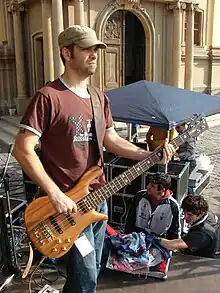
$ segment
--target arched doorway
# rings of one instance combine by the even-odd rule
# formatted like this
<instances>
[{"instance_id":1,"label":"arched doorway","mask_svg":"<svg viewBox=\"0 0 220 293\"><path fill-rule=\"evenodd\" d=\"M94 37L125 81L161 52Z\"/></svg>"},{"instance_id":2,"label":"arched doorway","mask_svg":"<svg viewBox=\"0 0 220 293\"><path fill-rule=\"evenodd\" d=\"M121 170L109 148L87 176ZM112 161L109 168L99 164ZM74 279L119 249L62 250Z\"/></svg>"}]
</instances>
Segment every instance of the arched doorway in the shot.
<instances>
[{"instance_id":1,"label":"arched doorway","mask_svg":"<svg viewBox=\"0 0 220 293\"><path fill-rule=\"evenodd\" d=\"M107 20L104 30L104 41L107 45L107 48L104 53L103 67L104 71L103 82L103 88L105 91L125 85L145 78L146 64L146 43L145 32L142 24L138 17L132 12L125 10L117 10Z\"/></svg>"}]
</instances>

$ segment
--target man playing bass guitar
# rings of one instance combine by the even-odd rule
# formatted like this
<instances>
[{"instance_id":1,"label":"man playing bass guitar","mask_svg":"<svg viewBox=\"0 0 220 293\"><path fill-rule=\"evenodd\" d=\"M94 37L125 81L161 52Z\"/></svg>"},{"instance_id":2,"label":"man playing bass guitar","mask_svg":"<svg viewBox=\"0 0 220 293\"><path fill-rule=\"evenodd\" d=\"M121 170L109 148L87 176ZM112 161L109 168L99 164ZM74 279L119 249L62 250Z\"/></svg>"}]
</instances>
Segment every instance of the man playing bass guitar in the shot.
<instances>
[{"instance_id":1,"label":"man playing bass guitar","mask_svg":"<svg viewBox=\"0 0 220 293\"><path fill-rule=\"evenodd\" d=\"M64 65L64 73L58 78L52 82L47 83L44 87L38 90L31 101L20 124L20 131L16 138L14 149L14 156L28 175L48 197L55 211L60 214L66 214L77 211L77 204L64 193L72 188L79 178L92 166L97 165L102 167L102 162L99 150L97 135L105 148L111 152L130 159L142 160L148 156L149 152L134 145L120 137L114 129L112 117L107 97L97 89L100 101L101 113L101 131L97 134L95 124L94 113L91 98L91 92L87 84L88 78L95 73L97 65L97 55L98 49L105 49L106 45L98 40L95 31L88 27L76 25L66 29L59 35L58 40L60 51L60 56ZM63 293L95 293L106 226L106 221L90 224L83 232L84 237L94 249L88 254L80 252L80 244L72 246L67 255L67 279L63 289ZM163 152L163 162L168 162L174 153L173 146L165 142ZM104 184L104 174L92 182L90 187L94 190ZM107 214L107 205L105 201L97 207L97 211ZM39 141L41 147L40 158L36 155L35 148Z\"/></svg>"}]
</instances>

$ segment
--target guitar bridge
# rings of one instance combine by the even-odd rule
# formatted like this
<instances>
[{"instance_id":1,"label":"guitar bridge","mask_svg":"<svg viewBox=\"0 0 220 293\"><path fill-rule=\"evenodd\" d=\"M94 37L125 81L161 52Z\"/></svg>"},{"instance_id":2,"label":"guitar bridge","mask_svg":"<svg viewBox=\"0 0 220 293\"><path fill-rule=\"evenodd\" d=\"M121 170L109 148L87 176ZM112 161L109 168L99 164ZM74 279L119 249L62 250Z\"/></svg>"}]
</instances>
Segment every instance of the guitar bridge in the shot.
<instances>
[{"instance_id":1,"label":"guitar bridge","mask_svg":"<svg viewBox=\"0 0 220 293\"><path fill-rule=\"evenodd\" d=\"M55 238L53 233L52 232L50 228L45 222L42 222L37 225L37 226L33 231L35 236L39 241L42 245L44 245L46 240L48 241L48 240L50 241L54 239Z\"/></svg>"}]
</instances>

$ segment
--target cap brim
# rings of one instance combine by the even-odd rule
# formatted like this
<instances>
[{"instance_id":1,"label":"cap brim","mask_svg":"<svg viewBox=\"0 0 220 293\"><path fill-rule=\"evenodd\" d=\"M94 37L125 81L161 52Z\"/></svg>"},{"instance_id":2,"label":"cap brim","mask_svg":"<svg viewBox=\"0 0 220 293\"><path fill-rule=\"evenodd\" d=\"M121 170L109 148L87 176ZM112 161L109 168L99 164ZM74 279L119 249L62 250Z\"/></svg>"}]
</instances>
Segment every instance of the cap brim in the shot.
<instances>
[{"instance_id":1,"label":"cap brim","mask_svg":"<svg viewBox=\"0 0 220 293\"><path fill-rule=\"evenodd\" d=\"M94 46L98 46L98 48L102 49L106 49L107 47L108 46L104 43L98 40L86 39L82 40L73 42L78 46L82 48L88 48Z\"/></svg>"}]
</instances>

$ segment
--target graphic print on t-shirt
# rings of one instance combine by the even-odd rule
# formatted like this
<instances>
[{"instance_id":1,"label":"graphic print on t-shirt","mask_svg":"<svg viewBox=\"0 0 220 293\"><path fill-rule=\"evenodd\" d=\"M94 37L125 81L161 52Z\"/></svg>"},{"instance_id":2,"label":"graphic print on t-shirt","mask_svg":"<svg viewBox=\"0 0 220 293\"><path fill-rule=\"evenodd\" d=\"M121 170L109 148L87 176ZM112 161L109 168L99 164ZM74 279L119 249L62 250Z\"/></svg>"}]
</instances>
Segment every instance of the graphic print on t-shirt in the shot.
<instances>
[{"instance_id":1,"label":"graphic print on t-shirt","mask_svg":"<svg viewBox=\"0 0 220 293\"><path fill-rule=\"evenodd\" d=\"M81 115L78 117L69 116L69 122L74 126L74 130L73 141L76 142L90 142L94 141L94 137L92 132L91 131L91 119L86 120L85 123L85 127L86 129L83 128L83 114L79 114Z\"/></svg>"}]
</instances>

